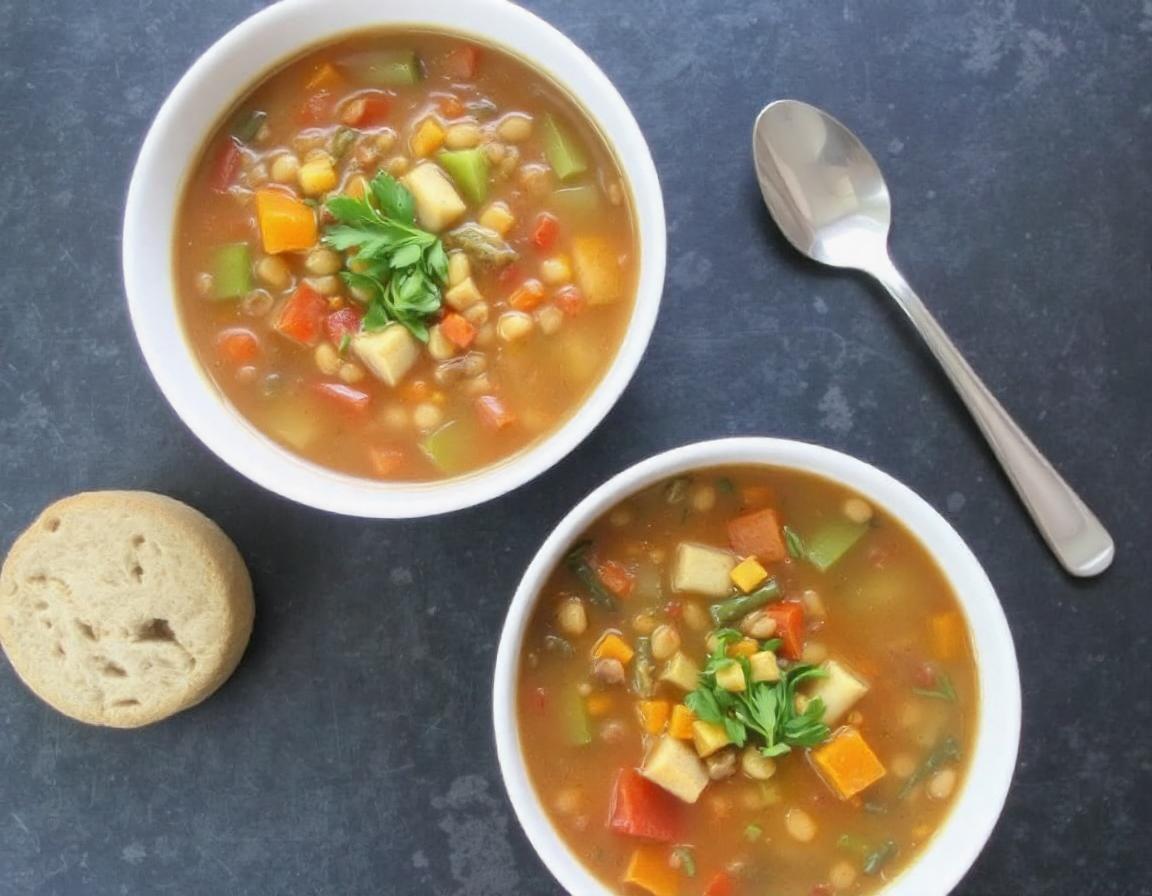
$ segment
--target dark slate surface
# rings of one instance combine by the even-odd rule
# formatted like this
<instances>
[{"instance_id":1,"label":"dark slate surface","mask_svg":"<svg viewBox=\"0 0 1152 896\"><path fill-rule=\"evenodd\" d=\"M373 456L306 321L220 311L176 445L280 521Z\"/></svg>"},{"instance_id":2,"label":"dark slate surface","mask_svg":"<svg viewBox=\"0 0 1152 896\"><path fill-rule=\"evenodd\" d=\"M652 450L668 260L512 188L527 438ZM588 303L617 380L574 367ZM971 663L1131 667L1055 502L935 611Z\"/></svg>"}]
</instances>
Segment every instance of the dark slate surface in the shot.
<instances>
[{"instance_id":1,"label":"dark slate surface","mask_svg":"<svg viewBox=\"0 0 1152 896\"><path fill-rule=\"evenodd\" d=\"M0 663L0 894L537 894L556 890L516 825L501 789L489 727L489 677L505 605L529 556L564 509L613 472L660 449L720 434L777 434L820 442L871 460L917 489L966 536L1002 595L1019 649L1026 707L1015 787L993 839L960 891L966 896L1151 893L1152 774L1149 648L1152 521L1152 349L1152 7L1147 0L740 2L705 0L536 0L529 4L584 46L621 88L647 134L664 182L671 239L665 307L645 363L617 409L577 453L528 489L450 518L397 524L336 518L289 504L243 481L198 444L161 399L141 361L125 312L118 257L122 202L138 143L164 95L197 54L259 4L248 0L0 1L0 258L0 539L6 545L50 499L84 488L159 489L199 506L232 533L255 573L259 605L254 642L234 680L204 706L141 733L102 731L75 725L35 701ZM782 95L803 97L832 109L865 137L890 176L896 208L895 255L979 371L1116 534L1119 559L1102 581L1077 583L1059 573L959 405L908 328L873 287L799 261L773 232L754 186L748 153L750 123L761 104Z\"/></svg>"}]
</instances>

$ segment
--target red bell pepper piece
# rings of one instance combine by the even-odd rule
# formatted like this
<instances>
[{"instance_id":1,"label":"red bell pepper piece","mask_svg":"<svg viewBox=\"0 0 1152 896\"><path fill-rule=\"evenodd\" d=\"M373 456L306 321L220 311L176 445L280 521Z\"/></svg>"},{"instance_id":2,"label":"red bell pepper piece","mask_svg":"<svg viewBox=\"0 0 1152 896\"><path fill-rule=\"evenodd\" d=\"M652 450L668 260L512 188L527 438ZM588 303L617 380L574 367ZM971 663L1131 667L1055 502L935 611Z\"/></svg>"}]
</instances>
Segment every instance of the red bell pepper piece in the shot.
<instances>
[{"instance_id":1,"label":"red bell pepper piece","mask_svg":"<svg viewBox=\"0 0 1152 896\"><path fill-rule=\"evenodd\" d=\"M732 896L734 889L734 884L731 876L726 871L718 871L711 879L703 892L703 896Z\"/></svg>"},{"instance_id":2,"label":"red bell pepper piece","mask_svg":"<svg viewBox=\"0 0 1152 896\"><path fill-rule=\"evenodd\" d=\"M461 79L471 79L475 77L481 57L480 49L472 45L463 45L452 51L445 60L445 70L450 77Z\"/></svg>"},{"instance_id":3,"label":"red bell pepper piece","mask_svg":"<svg viewBox=\"0 0 1152 896\"><path fill-rule=\"evenodd\" d=\"M216 338L216 345L221 355L230 362L236 365L250 364L259 358L262 350L257 336L245 327L233 327L221 331Z\"/></svg>"},{"instance_id":4,"label":"red bell pepper piece","mask_svg":"<svg viewBox=\"0 0 1152 896\"><path fill-rule=\"evenodd\" d=\"M317 394L331 401L344 409L361 412L367 409L370 402L370 394L341 383L318 382L312 385Z\"/></svg>"},{"instance_id":5,"label":"red bell pepper piece","mask_svg":"<svg viewBox=\"0 0 1152 896\"><path fill-rule=\"evenodd\" d=\"M537 217L532 236L533 243L540 249L546 251L551 249L555 244L559 230L559 223L556 217L547 213L542 213Z\"/></svg>"},{"instance_id":6,"label":"red bell pepper piece","mask_svg":"<svg viewBox=\"0 0 1152 896\"><path fill-rule=\"evenodd\" d=\"M676 797L645 778L636 769L622 769L618 775L610 811L609 827L615 832L662 842L674 842L680 837L681 823L681 804Z\"/></svg>"},{"instance_id":7,"label":"red bell pepper piece","mask_svg":"<svg viewBox=\"0 0 1152 896\"><path fill-rule=\"evenodd\" d=\"M276 330L286 337L306 346L313 346L319 341L323 333L328 304L324 298L306 283L301 283L283 308L275 324Z\"/></svg>"},{"instance_id":8,"label":"red bell pepper piece","mask_svg":"<svg viewBox=\"0 0 1152 896\"><path fill-rule=\"evenodd\" d=\"M800 602L786 601L765 608L765 612L777 622L776 636L782 640L780 654L790 660L797 660L801 658L804 642L804 611Z\"/></svg>"},{"instance_id":9,"label":"red bell pepper piece","mask_svg":"<svg viewBox=\"0 0 1152 896\"><path fill-rule=\"evenodd\" d=\"M506 406L501 399L493 395L482 395L476 399L475 404L477 415L484 425L493 430L500 430L515 422L516 417Z\"/></svg>"},{"instance_id":10,"label":"red bell pepper piece","mask_svg":"<svg viewBox=\"0 0 1152 896\"><path fill-rule=\"evenodd\" d=\"M234 139L229 138L220 150L212 169L210 180L211 188L217 192L226 192L232 184L239 168L242 158L241 150Z\"/></svg>"},{"instance_id":11,"label":"red bell pepper piece","mask_svg":"<svg viewBox=\"0 0 1152 896\"><path fill-rule=\"evenodd\" d=\"M384 123L388 119L391 109L392 102L390 96L378 91L366 91L355 96L344 104L340 113L341 121L347 125L357 127L370 127Z\"/></svg>"}]
</instances>

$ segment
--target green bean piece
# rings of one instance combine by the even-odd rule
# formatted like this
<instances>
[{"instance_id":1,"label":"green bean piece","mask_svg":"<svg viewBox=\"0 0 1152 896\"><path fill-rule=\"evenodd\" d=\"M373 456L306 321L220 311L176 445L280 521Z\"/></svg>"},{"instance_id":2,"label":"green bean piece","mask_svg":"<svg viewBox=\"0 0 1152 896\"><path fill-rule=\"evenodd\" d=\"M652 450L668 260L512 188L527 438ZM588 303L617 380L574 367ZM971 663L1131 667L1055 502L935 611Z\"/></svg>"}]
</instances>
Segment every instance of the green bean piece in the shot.
<instances>
[{"instance_id":1,"label":"green bean piece","mask_svg":"<svg viewBox=\"0 0 1152 896\"><path fill-rule=\"evenodd\" d=\"M775 579L771 579L757 591L747 595L740 595L720 602L711 606L709 612L714 623L718 626L726 625L769 603L779 599L782 595L778 585Z\"/></svg>"},{"instance_id":2,"label":"green bean piece","mask_svg":"<svg viewBox=\"0 0 1152 896\"><path fill-rule=\"evenodd\" d=\"M559 636L550 634L545 636L544 641L545 649L566 656L570 656L574 653L574 649L569 641Z\"/></svg>"},{"instance_id":3,"label":"green bean piece","mask_svg":"<svg viewBox=\"0 0 1152 896\"><path fill-rule=\"evenodd\" d=\"M689 488L691 481L690 477L677 477L666 484L664 488L664 496L667 503L672 504L676 504L683 503L687 497Z\"/></svg>"},{"instance_id":4,"label":"green bean piece","mask_svg":"<svg viewBox=\"0 0 1152 896\"><path fill-rule=\"evenodd\" d=\"M908 779L897 795L898 799L903 799L911 792L913 788L945 764L957 761L960 757L960 749L958 743L954 737L948 736L940 743Z\"/></svg>"},{"instance_id":5,"label":"green bean piece","mask_svg":"<svg viewBox=\"0 0 1152 896\"><path fill-rule=\"evenodd\" d=\"M235 138L244 143L250 142L259 132L268 117L267 113L261 110L254 110L242 117L233 125L232 134Z\"/></svg>"},{"instance_id":6,"label":"green bean piece","mask_svg":"<svg viewBox=\"0 0 1152 896\"><path fill-rule=\"evenodd\" d=\"M632 691L638 696L645 698L651 697L654 692L655 686L653 676L654 667L651 653L650 638L646 636L637 637L635 655L633 662Z\"/></svg>"},{"instance_id":7,"label":"green bean piece","mask_svg":"<svg viewBox=\"0 0 1152 896\"><path fill-rule=\"evenodd\" d=\"M332 154L338 159L342 158L348 151L355 142L359 135L358 131L354 129L346 127L341 127L332 138Z\"/></svg>"},{"instance_id":8,"label":"green bean piece","mask_svg":"<svg viewBox=\"0 0 1152 896\"><path fill-rule=\"evenodd\" d=\"M880 847L869 855L865 860L863 867L864 873L870 875L876 875L889 860L895 855L898 850L896 843L891 840L886 840Z\"/></svg>"},{"instance_id":9,"label":"green bean piece","mask_svg":"<svg viewBox=\"0 0 1152 896\"><path fill-rule=\"evenodd\" d=\"M697 872L697 868L694 857L690 849L686 847L677 847L673 852L679 862L680 868L688 878L694 878Z\"/></svg>"},{"instance_id":10,"label":"green bean piece","mask_svg":"<svg viewBox=\"0 0 1152 896\"><path fill-rule=\"evenodd\" d=\"M569 569L585 586L593 602L605 609L614 610L616 606L616 601L604 585L595 569L590 565L587 559L587 553L592 544L591 540L585 540L576 544L565 557L564 562Z\"/></svg>"}]
</instances>

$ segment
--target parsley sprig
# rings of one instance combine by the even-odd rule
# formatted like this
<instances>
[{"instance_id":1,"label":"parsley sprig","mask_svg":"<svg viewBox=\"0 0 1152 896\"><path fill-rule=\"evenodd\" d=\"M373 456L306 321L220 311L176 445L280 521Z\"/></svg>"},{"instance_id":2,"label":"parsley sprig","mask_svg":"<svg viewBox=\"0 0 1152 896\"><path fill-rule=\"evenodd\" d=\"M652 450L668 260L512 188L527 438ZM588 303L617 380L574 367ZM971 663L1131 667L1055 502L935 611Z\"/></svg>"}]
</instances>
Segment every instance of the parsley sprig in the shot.
<instances>
[{"instance_id":1,"label":"parsley sprig","mask_svg":"<svg viewBox=\"0 0 1152 896\"><path fill-rule=\"evenodd\" d=\"M750 663L745 657L728 657L726 650L729 644L741 639L743 635L734 629L724 628L714 632L716 645L700 677L699 687L685 697L685 703L700 720L722 726L730 742L740 748L752 740L766 757L776 757L790 752L793 747L814 747L828 738L829 728L822 720L825 708L822 700L817 697L808 702L802 712L796 709L796 689L802 682L827 675L824 670L808 664L798 664L782 670L777 682L752 682ZM716 685L716 672L733 664L741 664L748 687L744 693L730 692Z\"/></svg>"},{"instance_id":2,"label":"parsley sprig","mask_svg":"<svg viewBox=\"0 0 1152 896\"><path fill-rule=\"evenodd\" d=\"M428 318L439 311L442 303L442 288L447 279L447 256L439 237L416 226L415 203L410 192L386 172L378 172L362 199L341 195L327 200L326 207L338 222L326 228L323 242L339 251L355 250L350 260L351 270L341 273L345 282L368 293L371 297L362 325L365 330L377 330L393 322L399 322L421 341L428 340Z\"/></svg>"}]
</instances>

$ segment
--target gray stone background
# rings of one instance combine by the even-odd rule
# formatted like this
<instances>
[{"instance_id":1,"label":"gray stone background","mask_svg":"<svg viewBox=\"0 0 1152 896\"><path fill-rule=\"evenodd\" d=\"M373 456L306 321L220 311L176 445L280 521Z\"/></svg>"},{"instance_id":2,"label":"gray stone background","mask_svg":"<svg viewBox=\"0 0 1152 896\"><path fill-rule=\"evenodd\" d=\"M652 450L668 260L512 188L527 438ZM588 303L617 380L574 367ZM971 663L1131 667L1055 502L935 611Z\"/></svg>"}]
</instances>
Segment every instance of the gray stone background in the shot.
<instances>
[{"instance_id":1,"label":"gray stone background","mask_svg":"<svg viewBox=\"0 0 1152 896\"><path fill-rule=\"evenodd\" d=\"M637 459L690 440L726 434L777 434L820 442L861 456L903 479L949 517L985 564L1005 604L1019 650L1026 706L1016 782L992 840L959 892L967 896L1150 894L1152 676L1149 671L1152 466L1152 4L1147 0L720 1L716 0L531 0L527 4L580 43L617 83L646 132L665 186L671 249L663 313L641 371L605 424L561 466L507 498L448 518L395 524L335 518L281 501L236 476L194 440L154 388L129 329L117 260L123 199L140 139L164 96L196 55L260 4L251 0L0 0L0 541L6 546L47 501L76 490L104 487L153 488L191 502L218 520L245 552L258 588L255 640L235 678L202 708L133 734L80 727L38 704L0 663L0 894L543 894L557 891L520 832L501 789L490 731L489 684L499 626L518 576L551 524L594 485ZM1101 581L1065 579L1042 545L964 412L907 326L868 283L803 263L777 238L760 203L749 161L749 127L761 104L788 95L825 105L865 137L890 177L895 206L894 254L978 370L1116 534L1118 561Z\"/></svg>"}]
</instances>

